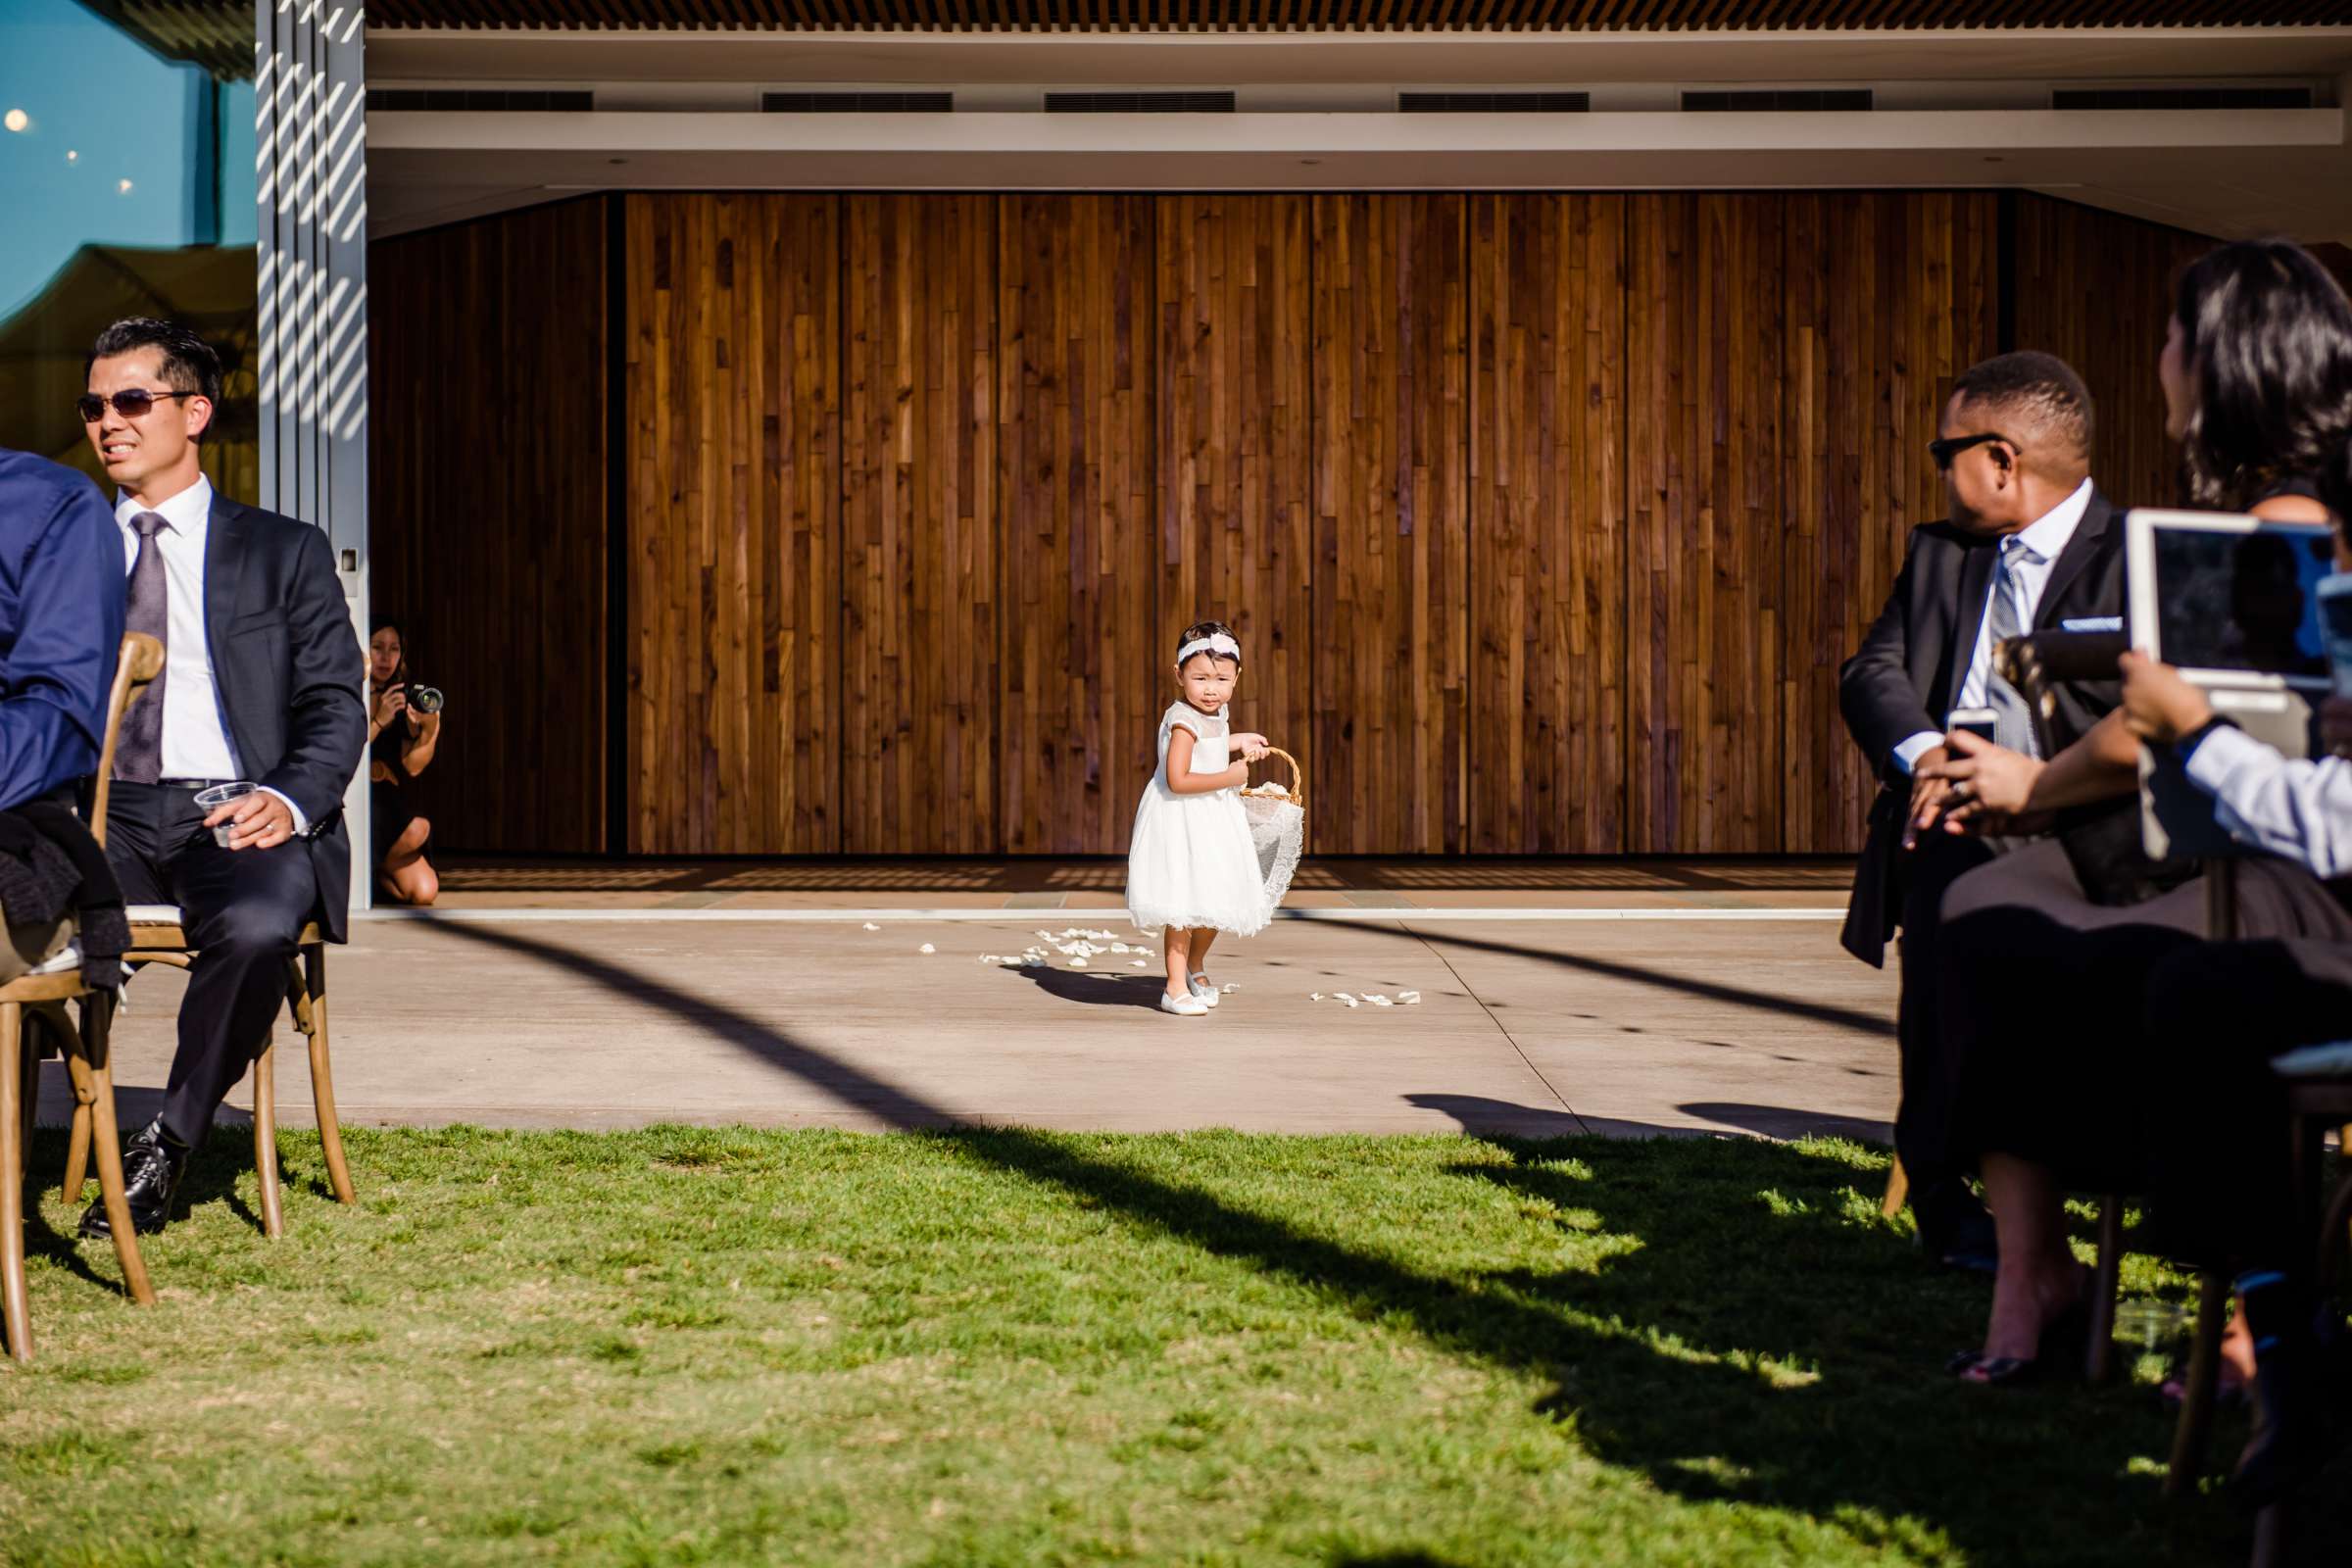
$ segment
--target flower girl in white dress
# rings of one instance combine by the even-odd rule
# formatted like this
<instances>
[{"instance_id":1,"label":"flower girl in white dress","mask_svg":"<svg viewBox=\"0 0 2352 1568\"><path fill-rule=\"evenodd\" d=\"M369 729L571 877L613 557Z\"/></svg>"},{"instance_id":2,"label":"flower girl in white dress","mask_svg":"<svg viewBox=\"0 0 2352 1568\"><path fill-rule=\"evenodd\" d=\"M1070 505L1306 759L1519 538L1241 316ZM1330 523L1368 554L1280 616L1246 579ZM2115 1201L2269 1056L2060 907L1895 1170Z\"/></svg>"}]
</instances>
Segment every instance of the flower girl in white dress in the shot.
<instances>
[{"instance_id":1,"label":"flower girl in white dress","mask_svg":"<svg viewBox=\"0 0 2352 1568\"><path fill-rule=\"evenodd\" d=\"M1167 981L1158 1004L1163 1011L1190 1016L1204 1014L1220 1001L1203 968L1210 944L1221 930L1248 937L1265 928L1271 917L1271 905L1239 792L1247 784L1247 763L1266 755L1267 741L1257 733L1229 734L1228 704L1238 683L1242 650L1228 627L1213 621L1194 625L1181 638L1174 670L1180 698L1161 717L1158 733L1159 765L1140 801L1132 835L1127 899L1134 923L1148 934L1162 930Z\"/></svg>"}]
</instances>

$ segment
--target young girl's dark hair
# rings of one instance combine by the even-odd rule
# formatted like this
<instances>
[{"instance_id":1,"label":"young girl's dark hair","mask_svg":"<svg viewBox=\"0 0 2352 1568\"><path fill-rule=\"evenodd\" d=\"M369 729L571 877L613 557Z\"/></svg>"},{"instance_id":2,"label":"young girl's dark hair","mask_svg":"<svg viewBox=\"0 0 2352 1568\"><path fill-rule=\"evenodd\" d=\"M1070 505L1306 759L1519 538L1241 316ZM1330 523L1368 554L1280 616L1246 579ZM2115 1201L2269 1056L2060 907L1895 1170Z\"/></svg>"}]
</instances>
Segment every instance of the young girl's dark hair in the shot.
<instances>
[{"instance_id":1,"label":"young girl's dark hair","mask_svg":"<svg viewBox=\"0 0 2352 1568\"><path fill-rule=\"evenodd\" d=\"M2352 304L2332 275L2304 249L2284 239L2230 243L2206 255L2182 273L2175 299L2184 357L2197 382L2198 398L2182 437L2189 491L2199 505L2243 511L2288 480L2319 477L2339 465L2338 452L2352 431Z\"/></svg>"},{"instance_id":2,"label":"young girl's dark hair","mask_svg":"<svg viewBox=\"0 0 2352 1568\"><path fill-rule=\"evenodd\" d=\"M1185 630L1178 639L1178 651L1193 641L1221 634L1234 639L1238 648L1239 638L1233 629L1221 622L1210 620L1196 623ZM1231 656L1239 667L1241 661L1238 654Z\"/></svg>"}]
</instances>

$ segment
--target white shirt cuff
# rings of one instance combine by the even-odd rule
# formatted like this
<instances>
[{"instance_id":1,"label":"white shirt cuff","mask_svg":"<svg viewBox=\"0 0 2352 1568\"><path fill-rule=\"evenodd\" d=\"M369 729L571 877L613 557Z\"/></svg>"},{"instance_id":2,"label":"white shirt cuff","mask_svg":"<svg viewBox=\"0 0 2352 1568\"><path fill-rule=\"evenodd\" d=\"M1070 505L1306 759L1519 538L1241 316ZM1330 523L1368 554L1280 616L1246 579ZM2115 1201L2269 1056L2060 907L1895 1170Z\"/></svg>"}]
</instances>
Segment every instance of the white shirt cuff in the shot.
<instances>
[{"instance_id":1,"label":"white shirt cuff","mask_svg":"<svg viewBox=\"0 0 2352 1568\"><path fill-rule=\"evenodd\" d=\"M262 792L271 795L286 805L293 818L295 837L306 836L310 830L308 819L302 809L292 799L281 792L265 786L261 786Z\"/></svg>"},{"instance_id":2,"label":"white shirt cuff","mask_svg":"<svg viewBox=\"0 0 2352 1568\"><path fill-rule=\"evenodd\" d=\"M2232 726L2221 725L2208 731L2182 760L2185 773L2195 785L2218 799L2230 774L2242 763L2268 756L2273 761L2281 760L2275 750Z\"/></svg>"},{"instance_id":3,"label":"white shirt cuff","mask_svg":"<svg viewBox=\"0 0 2352 1568\"><path fill-rule=\"evenodd\" d=\"M1923 731L1908 737L1894 748L1893 759L1905 775L1913 775L1919 758L1927 752L1943 744L1944 737L1936 731Z\"/></svg>"}]
</instances>

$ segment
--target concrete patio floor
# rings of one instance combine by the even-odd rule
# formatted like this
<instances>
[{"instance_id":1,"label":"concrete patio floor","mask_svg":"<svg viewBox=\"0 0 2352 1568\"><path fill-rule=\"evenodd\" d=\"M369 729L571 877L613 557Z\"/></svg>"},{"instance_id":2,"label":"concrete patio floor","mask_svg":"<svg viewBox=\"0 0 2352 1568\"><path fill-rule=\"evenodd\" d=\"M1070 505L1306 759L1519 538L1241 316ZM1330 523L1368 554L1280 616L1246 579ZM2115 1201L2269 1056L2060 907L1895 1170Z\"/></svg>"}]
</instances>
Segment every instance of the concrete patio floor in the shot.
<instances>
[{"instance_id":1,"label":"concrete patio floor","mask_svg":"<svg viewBox=\"0 0 2352 1568\"><path fill-rule=\"evenodd\" d=\"M1352 903L1358 885L1323 889L1340 918L1282 919L1259 938L1220 946L1215 977L1241 987L1205 1019L1158 1013L1155 951L1012 970L977 962L1076 926L1143 940L1096 908L957 905L932 884L922 903L957 918L837 918L839 907L914 903L907 890L845 886L767 892L754 907L634 906L606 889L566 890L542 910L454 890L445 918L364 918L330 960L335 1084L346 1123L612 1128L666 1121L883 1128L966 1122L1111 1130L1441 1131L1887 1135L1895 1098L1892 974L1860 966L1837 947L1836 896L1810 887L1618 888L1598 904L1561 887L1431 889L1485 917ZM116 1038L118 1097L126 1126L151 1116L168 1065L182 976L151 968L135 982ZM309 1124L309 1087L299 1035L281 1023L277 1081L283 1122ZM1327 994L1420 991L1419 1005L1347 1008ZM63 1121L68 1105L59 1063L44 1070L43 1120Z\"/></svg>"}]
</instances>

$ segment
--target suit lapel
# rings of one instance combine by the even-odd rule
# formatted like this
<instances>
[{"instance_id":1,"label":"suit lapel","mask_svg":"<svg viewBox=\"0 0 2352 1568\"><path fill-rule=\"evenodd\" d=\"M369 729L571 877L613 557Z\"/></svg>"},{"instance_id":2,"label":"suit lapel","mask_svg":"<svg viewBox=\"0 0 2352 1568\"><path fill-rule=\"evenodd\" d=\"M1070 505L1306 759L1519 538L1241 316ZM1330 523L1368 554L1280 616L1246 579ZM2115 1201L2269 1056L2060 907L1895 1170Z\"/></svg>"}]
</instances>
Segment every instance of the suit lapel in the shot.
<instances>
[{"instance_id":1,"label":"suit lapel","mask_svg":"<svg viewBox=\"0 0 2352 1568\"><path fill-rule=\"evenodd\" d=\"M1953 634L1954 656L1946 699L1947 705L1957 705L1968 680L1987 602L1992 571L1997 558L1997 548L1989 542L1971 545L1962 556L1959 576L1960 583Z\"/></svg>"},{"instance_id":2,"label":"suit lapel","mask_svg":"<svg viewBox=\"0 0 2352 1568\"><path fill-rule=\"evenodd\" d=\"M2102 548L2113 518L2113 508L2095 489L2083 515L2069 542L2055 564L2037 605L2034 629L2046 629L2057 622L2059 610L2066 592Z\"/></svg>"},{"instance_id":3,"label":"suit lapel","mask_svg":"<svg viewBox=\"0 0 2352 1568\"><path fill-rule=\"evenodd\" d=\"M244 564L242 509L237 503L216 496L209 520L205 556L205 596L204 614L208 643L218 681L224 677L223 659L228 627L238 597Z\"/></svg>"}]
</instances>

